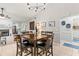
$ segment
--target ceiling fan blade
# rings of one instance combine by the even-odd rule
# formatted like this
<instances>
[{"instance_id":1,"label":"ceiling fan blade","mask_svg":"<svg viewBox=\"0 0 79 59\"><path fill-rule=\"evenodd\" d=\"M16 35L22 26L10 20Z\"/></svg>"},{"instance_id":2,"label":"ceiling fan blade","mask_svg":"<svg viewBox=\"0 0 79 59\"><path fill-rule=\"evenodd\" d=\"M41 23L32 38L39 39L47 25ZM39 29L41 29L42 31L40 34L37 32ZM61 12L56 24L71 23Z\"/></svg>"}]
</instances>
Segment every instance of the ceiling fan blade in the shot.
<instances>
[{"instance_id":1,"label":"ceiling fan blade","mask_svg":"<svg viewBox=\"0 0 79 59\"><path fill-rule=\"evenodd\" d=\"M7 14L5 17L9 19L11 19L11 16L10 18Z\"/></svg>"},{"instance_id":2,"label":"ceiling fan blade","mask_svg":"<svg viewBox=\"0 0 79 59\"><path fill-rule=\"evenodd\" d=\"M9 19L11 19L11 17L6 17Z\"/></svg>"},{"instance_id":3,"label":"ceiling fan blade","mask_svg":"<svg viewBox=\"0 0 79 59\"><path fill-rule=\"evenodd\" d=\"M4 8L1 8L1 12L0 16L3 17L5 16L3 13Z\"/></svg>"},{"instance_id":4,"label":"ceiling fan blade","mask_svg":"<svg viewBox=\"0 0 79 59\"><path fill-rule=\"evenodd\" d=\"M1 17L4 17L4 14L0 14Z\"/></svg>"},{"instance_id":5,"label":"ceiling fan blade","mask_svg":"<svg viewBox=\"0 0 79 59\"><path fill-rule=\"evenodd\" d=\"M2 12L3 15L3 12L4 8L1 8Z\"/></svg>"}]
</instances>

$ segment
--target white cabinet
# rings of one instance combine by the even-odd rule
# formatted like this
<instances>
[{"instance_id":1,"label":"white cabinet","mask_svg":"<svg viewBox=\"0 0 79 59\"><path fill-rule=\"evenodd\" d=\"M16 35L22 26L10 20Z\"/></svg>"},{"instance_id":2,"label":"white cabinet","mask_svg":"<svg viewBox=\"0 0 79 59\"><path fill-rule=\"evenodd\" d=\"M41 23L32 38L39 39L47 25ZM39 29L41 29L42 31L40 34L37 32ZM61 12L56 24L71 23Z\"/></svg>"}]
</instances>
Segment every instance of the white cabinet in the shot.
<instances>
[{"instance_id":1,"label":"white cabinet","mask_svg":"<svg viewBox=\"0 0 79 59\"><path fill-rule=\"evenodd\" d=\"M73 23L73 21L71 17L66 17L68 18L61 19L60 22L60 43L63 44L65 42L69 42L73 40L73 38L71 37L73 37L72 33L73 33L72 29Z\"/></svg>"},{"instance_id":2,"label":"white cabinet","mask_svg":"<svg viewBox=\"0 0 79 59\"><path fill-rule=\"evenodd\" d=\"M60 20L60 41L62 45L64 42L75 43L73 44L78 43L79 43L79 16L75 16L71 17L68 17ZM68 23L69 25L70 23L70 28L68 28L66 27ZM64 21L66 22L62 24L62 21ZM63 24L64 24L64 25L63 26Z\"/></svg>"}]
</instances>

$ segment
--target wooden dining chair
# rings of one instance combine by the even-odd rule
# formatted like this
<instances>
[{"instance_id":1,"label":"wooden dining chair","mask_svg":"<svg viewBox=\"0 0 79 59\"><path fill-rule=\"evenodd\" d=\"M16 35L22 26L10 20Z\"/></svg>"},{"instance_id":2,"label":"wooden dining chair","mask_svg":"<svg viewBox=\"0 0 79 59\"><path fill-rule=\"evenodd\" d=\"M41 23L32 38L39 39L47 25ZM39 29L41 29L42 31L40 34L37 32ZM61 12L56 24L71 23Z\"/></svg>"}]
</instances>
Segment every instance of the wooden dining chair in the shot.
<instances>
[{"instance_id":1,"label":"wooden dining chair","mask_svg":"<svg viewBox=\"0 0 79 59\"><path fill-rule=\"evenodd\" d=\"M54 35L52 31L50 36L47 32L46 35L48 37L44 38L43 38L39 40L38 39L36 46L37 44L36 48L37 46L37 56L40 55L41 56L45 55L46 56L52 55L53 57L53 39Z\"/></svg>"},{"instance_id":2,"label":"wooden dining chair","mask_svg":"<svg viewBox=\"0 0 79 59\"><path fill-rule=\"evenodd\" d=\"M21 57L22 55L22 47L21 36L19 35L14 35L14 41L16 41L16 56L20 55Z\"/></svg>"},{"instance_id":3,"label":"wooden dining chair","mask_svg":"<svg viewBox=\"0 0 79 59\"><path fill-rule=\"evenodd\" d=\"M45 55L49 56L49 55L53 56L53 43L54 33L52 31L49 36L49 34L47 34L48 38L47 47L46 46L47 51L46 52L47 54Z\"/></svg>"},{"instance_id":4,"label":"wooden dining chair","mask_svg":"<svg viewBox=\"0 0 79 59\"><path fill-rule=\"evenodd\" d=\"M35 55L39 56L43 56L45 53L46 49L46 45L47 39L46 38L42 38L36 41L36 48L37 54Z\"/></svg>"},{"instance_id":5,"label":"wooden dining chair","mask_svg":"<svg viewBox=\"0 0 79 59\"><path fill-rule=\"evenodd\" d=\"M33 41L29 39L25 39L24 41L23 39L23 50L25 54L25 56L31 55L32 57L33 55L33 46L34 46L32 42Z\"/></svg>"},{"instance_id":6,"label":"wooden dining chair","mask_svg":"<svg viewBox=\"0 0 79 59\"><path fill-rule=\"evenodd\" d=\"M20 35L16 35L16 39L15 37L17 45L16 56L21 55L19 56L25 55L23 56L31 55L29 54L33 55L33 48L32 50L33 45L32 45L31 41L25 38L24 40L24 38L22 39Z\"/></svg>"}]
</instances>

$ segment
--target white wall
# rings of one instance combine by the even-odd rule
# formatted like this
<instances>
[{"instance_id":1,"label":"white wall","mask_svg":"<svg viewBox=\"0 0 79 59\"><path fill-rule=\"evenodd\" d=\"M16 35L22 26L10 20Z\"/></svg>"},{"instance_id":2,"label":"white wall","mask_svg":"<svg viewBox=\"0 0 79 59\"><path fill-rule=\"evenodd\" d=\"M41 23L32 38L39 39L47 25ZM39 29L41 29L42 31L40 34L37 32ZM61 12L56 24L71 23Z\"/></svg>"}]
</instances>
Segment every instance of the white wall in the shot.
<instances>
[{"instance_id":1,"label":"white wall","mask_svg":"<svg viewBox=\"0 0 79 59\"><path fill-rule=\"evenodd\" d=\"M51 8L49 7L51 5L47 6L47 9L45 11L41 11L37 17L36 20L35 19L31 19L27 21L28 22L28 28L29 28L29 22L31 22L31 21L36 21L37 23L40 23L40 25L42 25L42 22L46 22L46 27L43 27L41 26L41 30L45 30L45 31L53 31L54 32L54 39L55 39L55 41L60 42L59 38L60 39L60 37L59 37L59 19L54 19L53 15L52 15L52 11ZM48 24L49 21L55 21L55 27L49 27ZM50 10L49 9L50 9ZM50 10L51 10L51 11Z\"/></svg>"},{"instance_id":2,"label":"white wall","mask_svg":"<svg viewBox=\"0 0 79 59\"><path fill-rule=\"evenodd\" d=\"M56 25L55 28L50 29L51 28L46 27L46 30L50 30L49 29L53 31L55 32L55 40L59 42L60 42L60 36L59 31L60 33L59 27L60 29L59 23L62 18L71 16L78 15L79 13L79 4L77 3L72 4L74 3L48 3L46 7L46 11L42 12L44 11L40 12L40 13L38 17L37 16L37 21L40 22L45 21L46 22L55 20L56 23L54 24ZM33 19L28 19L30 20L26 20L26 21L28 25L27 26L27 30L29 30L29 23L28 22L35 20ZM30 13L26 11L28 13L26 13L28 18L29 15L35 16L34 15L34 13L31 13L30 11ZM31 17L32 16L30 16L30 17Z\"/></svg>"}]
</instances>

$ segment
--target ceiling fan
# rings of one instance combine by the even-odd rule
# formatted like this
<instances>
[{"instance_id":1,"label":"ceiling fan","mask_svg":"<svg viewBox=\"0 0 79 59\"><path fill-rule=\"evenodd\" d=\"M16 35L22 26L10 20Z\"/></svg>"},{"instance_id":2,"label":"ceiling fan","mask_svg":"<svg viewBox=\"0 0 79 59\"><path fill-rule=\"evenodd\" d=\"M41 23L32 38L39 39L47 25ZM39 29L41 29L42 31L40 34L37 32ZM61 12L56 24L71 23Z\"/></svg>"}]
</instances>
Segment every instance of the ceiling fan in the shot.
<instances>
[{"instance_id":1,"label":"ceiling fan","mask_svg":"<svg viewBox=\"0 0 79 59\"><path fill-rule=\"evenodd\" d=\"M10 16L4 14L4 8L1 8L1 11L0 18L5 18L10 19L12 17L8 17Z\"/></svg>"}]
</instances>

